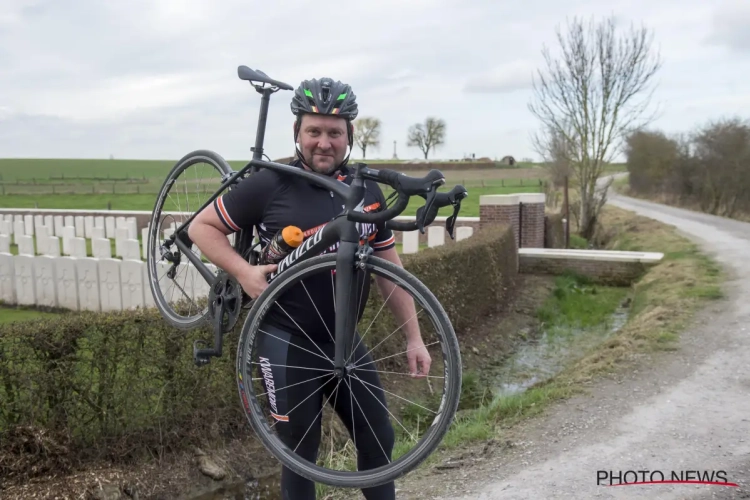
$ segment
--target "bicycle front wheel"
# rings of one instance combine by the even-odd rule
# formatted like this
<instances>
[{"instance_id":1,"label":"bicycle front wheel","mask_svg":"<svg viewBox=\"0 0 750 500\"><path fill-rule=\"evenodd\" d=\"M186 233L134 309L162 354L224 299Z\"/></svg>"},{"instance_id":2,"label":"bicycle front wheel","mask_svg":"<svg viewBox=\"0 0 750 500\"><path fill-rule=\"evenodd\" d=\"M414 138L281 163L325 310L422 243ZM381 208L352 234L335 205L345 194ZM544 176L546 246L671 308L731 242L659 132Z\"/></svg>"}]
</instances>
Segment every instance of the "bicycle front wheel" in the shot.
<instances>
[{"instance_id":1,"label":"bicycle front wheel","mask_svg":"<svg viewBox=\"0 0 750 500\"><path fill-rule=\"evenodd\" d=\"M355 273L360 314L346 374L338 378L333 369L334 343L336 254L317 256L291 267L274 280L255 302L244 323L238 344L237 363L239 394L249 423L269 451L288 468L313 481L339 487L364 488L390 482L414 469L432 453L446 434L458 408L462 373L459 345L449 318L436 298L423 283L404 269L378 257L370 256L363 269L357 265ZM425 377L411 377L413 360L408 359L415 346L406 344L404 330L412 331L417 324L426 349L431 359L431 367ZM381 293L368 293L371 285ZM413 300L414 308L403 306Z\"/></svg>"}]
</instances>

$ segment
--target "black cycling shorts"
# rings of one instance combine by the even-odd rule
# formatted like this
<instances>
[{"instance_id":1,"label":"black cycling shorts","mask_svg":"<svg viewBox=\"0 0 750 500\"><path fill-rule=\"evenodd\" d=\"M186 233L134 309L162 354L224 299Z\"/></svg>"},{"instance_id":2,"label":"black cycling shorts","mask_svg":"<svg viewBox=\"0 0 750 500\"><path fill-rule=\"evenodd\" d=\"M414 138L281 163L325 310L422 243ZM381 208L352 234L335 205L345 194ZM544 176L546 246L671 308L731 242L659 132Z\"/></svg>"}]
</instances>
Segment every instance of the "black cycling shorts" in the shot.
<instances>
[{"instance_id":1,"label":"black cycling shorts","mask_svg":"<svg viewBox=\"0 0 750 500\"><path fill-rule=\"evenodd\" d=\"M394 443L394 433L378 374L375 365L371 364L356 372L356 377L346 377L339 383L332 373L335 345L332 341L315 344L303 336L290 334L267 323L258 332L258 352L261 372L270 409L277 421L274 428L286 445L308 460L316 462L320 440L321 407L326 400L336 411L347 428L358 452L358 470L365 470L389 464ZM300 500L315 499L314 483L283 467L281 480L282 498ZM380 486L361 490L368 500L395 499L395 486L392 482ZM357 347L353 359L362 359L357 365L373 362L368 349L357 337L353 342Z\"/></svg>"}]
</instances>

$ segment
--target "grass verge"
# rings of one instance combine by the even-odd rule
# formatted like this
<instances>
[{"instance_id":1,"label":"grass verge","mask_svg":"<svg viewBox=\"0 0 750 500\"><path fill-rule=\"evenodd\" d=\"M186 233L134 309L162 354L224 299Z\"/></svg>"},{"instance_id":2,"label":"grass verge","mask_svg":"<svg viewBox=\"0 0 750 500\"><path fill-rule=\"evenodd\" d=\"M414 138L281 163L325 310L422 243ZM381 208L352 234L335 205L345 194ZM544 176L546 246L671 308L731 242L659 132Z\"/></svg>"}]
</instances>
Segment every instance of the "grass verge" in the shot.
<instances>
[{"instance_id":1,"label":"grass verge","mask_svg":"<svg viewBox=\"0 0 750 500\"><path fill-rule=\"evenodd\" d=\"M459 414L440 448L445 453L436 453L428 459L427 466L443 460L457 449L471 444L501 438L504 430L542 411L552 403L583 391L586 384L596 378L610 375L632 363L641 354L651 351L672 350L677 347L680 331L686 327L696 311L708 302L722 297L723 272L715 262L701 253L696 245L676 233L672 227L608 205L604 211L601 220L609 235L608 249L663 252L666 256L628 289L589 288L589 293L577 293L572 290L589 286L574 277L560 277L551 296L539 311L539 319L545 321L548 327L567 325L594 325L606 318L627 293L632 300L628 320L616 333L591 346L553 378L512 396L483 402L476 408Z\"/></svg>"}]
</instances>

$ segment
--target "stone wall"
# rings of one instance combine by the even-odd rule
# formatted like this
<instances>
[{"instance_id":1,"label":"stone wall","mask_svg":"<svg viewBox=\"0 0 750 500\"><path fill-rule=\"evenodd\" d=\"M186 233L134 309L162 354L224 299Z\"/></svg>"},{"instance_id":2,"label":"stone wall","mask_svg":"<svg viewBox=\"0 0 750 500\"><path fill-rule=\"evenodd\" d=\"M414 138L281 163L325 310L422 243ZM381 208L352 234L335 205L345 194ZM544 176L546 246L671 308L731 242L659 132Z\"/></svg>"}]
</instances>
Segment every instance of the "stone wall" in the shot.
<instances>
[{"instance_id":1,"label":"stone wall","mask_svg":"<svg viewBox=\"0 0 750 500\"><path fill-rule=\"evenodd\" d=\"M628 286L641 276L651 266L661 261L663 254L648 252L630 252L590 250L520 249L519 254L519 272L530 274L546 274L559 275L571 273L587 277L596 283L613 286Z\"/></svg>"}]
</instances>

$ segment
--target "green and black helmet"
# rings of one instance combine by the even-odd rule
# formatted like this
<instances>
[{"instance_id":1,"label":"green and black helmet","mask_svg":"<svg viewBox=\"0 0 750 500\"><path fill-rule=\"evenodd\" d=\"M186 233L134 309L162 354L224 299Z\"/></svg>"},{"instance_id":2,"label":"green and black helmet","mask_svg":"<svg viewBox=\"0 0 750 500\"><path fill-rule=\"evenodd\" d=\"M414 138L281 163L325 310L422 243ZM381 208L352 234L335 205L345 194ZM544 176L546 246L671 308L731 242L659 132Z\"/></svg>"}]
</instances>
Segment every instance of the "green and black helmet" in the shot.
<instances>
[{"instance_id":1,"label":"green and black helmet","mask_svg":"<svg viewBox=\"0 0 750 500\"><path fill-rule=\"evenodd\" d=\"M298 87L291 102L291 109L293 114L298 117L302 114L307 113L331 115L336 115L351 121L355 119L358 113L358 106L356 100L356 96L349 85L329 78L325 78L304 80Z\"/></svg>"}]
</instances>

